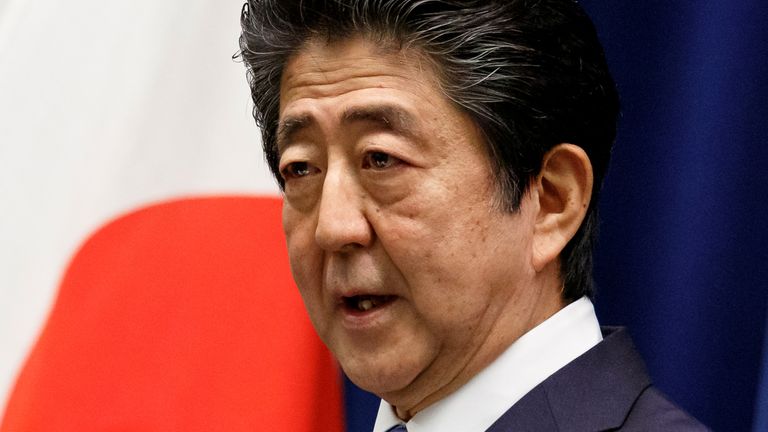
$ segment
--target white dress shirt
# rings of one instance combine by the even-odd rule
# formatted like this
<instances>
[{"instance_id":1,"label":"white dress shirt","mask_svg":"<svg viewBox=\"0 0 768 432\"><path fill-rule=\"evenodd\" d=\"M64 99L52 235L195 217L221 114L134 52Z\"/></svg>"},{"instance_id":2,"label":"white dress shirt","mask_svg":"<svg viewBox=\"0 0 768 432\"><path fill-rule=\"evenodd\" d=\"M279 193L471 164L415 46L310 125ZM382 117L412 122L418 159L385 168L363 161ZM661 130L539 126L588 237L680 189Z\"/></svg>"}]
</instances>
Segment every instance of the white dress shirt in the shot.
<instances>
[{"instance_id":1,"label":"white dress shirt","mask_svg":"<svg viewBox=\"0 0 768 432\"><path fill-rule=\"evenodd\" d=\"M406 425L409 432L483 432L527 393L555 372L603 340L592 302L586 297L582 297L564 308L519 338L492 363L455 392L417 413ZM382 399L373 432L383 432L402 422L396 415L392 406Z\"/></svg>"}]
</instances>

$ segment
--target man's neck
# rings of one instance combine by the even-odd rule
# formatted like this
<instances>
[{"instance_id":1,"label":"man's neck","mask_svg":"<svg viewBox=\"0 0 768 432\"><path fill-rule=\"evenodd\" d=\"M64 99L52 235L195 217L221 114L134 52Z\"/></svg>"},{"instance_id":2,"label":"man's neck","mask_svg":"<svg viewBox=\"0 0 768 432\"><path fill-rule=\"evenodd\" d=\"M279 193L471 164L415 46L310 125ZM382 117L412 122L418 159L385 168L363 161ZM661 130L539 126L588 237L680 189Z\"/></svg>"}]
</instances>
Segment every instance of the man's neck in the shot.
<instances>
[{"instance_id":1,"label":"man's neck","mask_svg":"<svg viewBox=\"0 0 768 432\"><path fill-rule=\"evenodd\" d=\"M399 418L406 422L419 412L458 390L494 361L522 336L548 319L567 306L561 295L561 283L558 277L547 278L541 277L538 282L527 290L509 298L507 305L500 305L496 320L486 328L484 342L473 351L469 353L464 367L449 380L429 375L429 371L419 376L412 385L394 394L384 394L381 398L393 402ZM418 394L427 395L419 398L413 397ZM528 303L527 309L520 306L524 303ZM432 391L418 391L419 387ZM442 383L435 389L434 382ZM468 347L458 347L464 351Z\"/></svg>"},{"instance_id":2,"label":"man's neck","mask_svg":"<svg viewBox=\"0 0 768 432\"><path fill-rule=\"evenodd\" d=\"M450 430L483 430L525 394L553 373L601 341L600 329L591 302L585 297L573 303L521 337L487 367L454 393L427 407L412 418L408 424L409 430L415 432L441 430L450 425L461 426ZM402 420L395 416L394 407L383 401L374 431L381 431Z\"/></svg>"}]
</instances>

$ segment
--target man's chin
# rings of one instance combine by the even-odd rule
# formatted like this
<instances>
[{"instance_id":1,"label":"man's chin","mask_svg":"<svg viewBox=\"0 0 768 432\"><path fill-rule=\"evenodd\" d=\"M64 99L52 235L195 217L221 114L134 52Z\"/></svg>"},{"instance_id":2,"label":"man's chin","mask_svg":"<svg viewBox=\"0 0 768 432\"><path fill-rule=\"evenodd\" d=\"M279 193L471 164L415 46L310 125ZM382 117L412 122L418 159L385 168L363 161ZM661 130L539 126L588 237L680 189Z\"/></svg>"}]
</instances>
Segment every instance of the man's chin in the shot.
<instances>
[{"instance_id":1,"label":"man's chin","mask_svg":"<svg viewBox=\"0 0 768 432\"><path fill-rule=\"evenodd\" d=\"M415 378L418 374L404 369L402 365L392 364L388 364L382 365L370 362L369 366L361 366L361 365L346 367L342 364L342 368L347 376L355 385L364 390L374 394L384 399L389 399L389 396L404 394L412 384Z\"/></svg>"}]
</instances>

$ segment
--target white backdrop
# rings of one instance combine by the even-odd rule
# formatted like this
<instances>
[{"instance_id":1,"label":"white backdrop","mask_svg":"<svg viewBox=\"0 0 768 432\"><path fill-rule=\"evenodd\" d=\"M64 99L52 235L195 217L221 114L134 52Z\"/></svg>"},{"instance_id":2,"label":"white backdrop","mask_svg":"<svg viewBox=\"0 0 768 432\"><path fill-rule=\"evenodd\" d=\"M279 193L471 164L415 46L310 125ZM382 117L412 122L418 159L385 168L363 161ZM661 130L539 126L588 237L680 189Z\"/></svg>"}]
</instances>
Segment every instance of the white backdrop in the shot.
<instances>
[{"instance_id":1,"label":"white backdrop","mask_svg":"<svg viewBox=\"0 0 768 432\"><path fill-rule=\"evenodd\" d=\"M0 0L0 408L4 405L17 371L47 316L60 276L71 256L90 233L120 213L157 201L180 196L237 193L277 194L277 190L263 162L258 132L249 113L251 108L243 65L230 60L238 45L240 0Z\"/></svg>"}]
</instances>

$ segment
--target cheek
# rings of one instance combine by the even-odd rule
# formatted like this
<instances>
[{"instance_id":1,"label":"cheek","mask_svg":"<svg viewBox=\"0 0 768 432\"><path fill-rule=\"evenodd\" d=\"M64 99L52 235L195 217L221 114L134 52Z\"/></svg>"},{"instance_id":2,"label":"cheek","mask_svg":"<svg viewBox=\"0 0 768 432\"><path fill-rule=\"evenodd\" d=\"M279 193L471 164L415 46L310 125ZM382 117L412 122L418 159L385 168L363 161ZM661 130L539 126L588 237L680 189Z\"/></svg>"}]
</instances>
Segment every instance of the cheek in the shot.
<instances>
[{"instance_id":1,"label":"cheek","mask_svg":"<svg viewBox=\"0 0 768 432\"><path fill-rule=\"evenodd\" d=\"M483 216L487 217L489 211L481 210L482 216L469 211L453 211L454 207L442 206L440 211L411 208L400 211L395 215L387 214L373 224L385 249L397 266L402 268L404 272L413 275L423 274L439 281L442 275L449 276L463 273L468 269L473 268L477 261L485 259L491 235L488 225L482 220Z\"/></svg>"},{"instance_id":2,"label":"cheek","mask_svg":"<svg viewBox=\"0 0 768 432\"><path fill-rule=\"evenodd\" d=\"M291 272L295 282L305 302L319 300L321 294L322 284L322 255L317 253L308 248L302 247L298 244L293 244L289 243L288 249Z\"/></svg>"},{"instance_id":3,"label":"cheek","mask_svg":"<svg viewBox=\"0 0 768 432\"><path fill-rule=\"evenodd\" d=\"M298 289L308 315L317 333L323 341L327 343L328 333L330 330L330 319L328 315L327 303L323 296L322 287L322 269L320 265L321 261L304 253L291 253L289 249L291 273Z\"/></svg>"},{"instance_id":4,"label":"cheek","mask_svg":"<svg viewBox=\"0 0 768 432\"><path fill-rule=\"evenodd\" d=\"M322 251L315 246L314 235L315 231L310 219L288 208L283 209L283 223L291 272L310 315L314 319L315 311L319 309L321 302L322 272Z\"/></svg>"},{"instance_id":5,"label":"cheek","mask_svg":"<svg viewBox=\"0 0 768 432\"><path fill-rule=\"evenodd\" d=\"M301 264L304 259L311 259L312 254L316 253L315 240L316 224L315 217L309 212L298 211L295 207L287 203L284 203L282 218L282 223L289 255L292 266Z\"/></svg>"},{"instance_id":6,"label":"cheek","mask_svg":"<svg viewBox=\"0 0 768 432\"><path fill-rule=\"evenodd\" d=\"M450 217L441 221L430 219L426 222L421 220L404 220L396 226L388 226L386 238L382 238L382 244L394 265L402 275L409 290L408 294L418 313L439 332L444 323L464 320L471 321L479 315L484 307L481 303L486 297L484 279L487 273L482 261L486 258L482 250L481 227L471 227L462 233L457 232L464 224L454 224Z\"/></svg>"},{"instance_id":7,"label":"cheek","mask_svg":"<svg viewBox=\"0 0 768 432\"><path fill-rule=\"evenodd\" d=\"M515 260L518 246L509 236L509 225L500 221L509 216L489 217L495 209L479 205L471 209L455 212L453 207L444 207L439 211L429 209L411 214L400 214L382 221L382 232L387 234L381 240L388 254L406 281L409 288L409 297L419 318L437 335L454 345L464 340L481 326L484 315L495 308L494 303L512 281L515 271L507 260ZM507 258L501 263L498 258L500 253Z\"/></svg>"}]
</instances>

